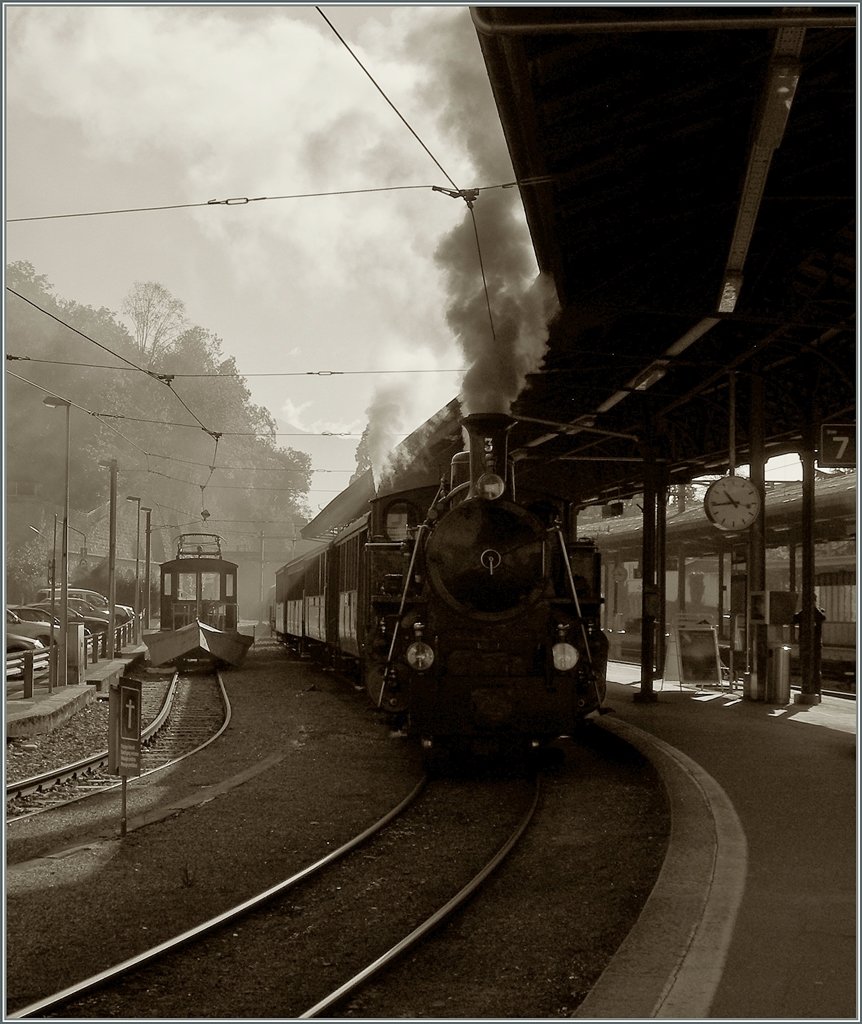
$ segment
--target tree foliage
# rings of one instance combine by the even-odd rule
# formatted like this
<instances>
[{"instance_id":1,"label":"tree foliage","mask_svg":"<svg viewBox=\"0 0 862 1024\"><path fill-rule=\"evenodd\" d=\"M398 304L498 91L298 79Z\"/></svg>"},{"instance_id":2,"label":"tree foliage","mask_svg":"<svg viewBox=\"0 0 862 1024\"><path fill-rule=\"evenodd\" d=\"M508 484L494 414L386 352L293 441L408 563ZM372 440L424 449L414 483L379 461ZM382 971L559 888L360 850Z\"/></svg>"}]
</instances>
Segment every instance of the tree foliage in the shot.
<instances>
[{"instance_id":1,"label":"tree foliage","mask_svg":"<svg viewBox=\"0 0 862 1024\"><path fill-rule=\"evenodd\" d=\"M135 283L123 301L121 311L132 320L135 328L135 346L139 357L150 362L164 353L189 325L184 303L173 296L160 283L149 281Z\"/></svg>"},{"instance_id":2,"label":"tree foliage","mask_svg":"<svg viewBox=\"0 0 862 1024\"><path fill-rule=\"evenodd\" d=\"M255 405L232 357L224 357L221 339L205 328L187 323L183 304L157 283L135 284L123 309L150 296L152 310L143 312L134 337L113 311L89 307L58 297L49 281L27 262L7 266L7 284L41 309L10 293L7 300L7 485L11 494L21 487L58 506L64 501L65 423L63 412L41 404L46 390L71 401L70 506L86 512L108 502L109 474L99 463L114 458L118 463L121 494L133 493L153 509L152 528L170 527L174 534L193 523L200 529L200 511L205 508L211 513L206 531L220 533L230 549L256 548L261 534L285 536L285 525L309 518L306 499L311 477L311 460L308 454L277 446L275 421L266 409Z\"/></svg>"}]
</instances>

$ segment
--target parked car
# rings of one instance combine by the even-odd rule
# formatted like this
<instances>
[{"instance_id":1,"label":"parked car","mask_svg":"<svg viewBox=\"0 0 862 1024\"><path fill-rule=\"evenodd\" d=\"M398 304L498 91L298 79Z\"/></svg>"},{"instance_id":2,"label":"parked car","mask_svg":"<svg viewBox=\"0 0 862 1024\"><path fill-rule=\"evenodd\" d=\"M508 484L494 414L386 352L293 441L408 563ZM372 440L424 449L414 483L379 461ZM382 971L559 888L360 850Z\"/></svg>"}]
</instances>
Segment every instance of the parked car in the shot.
<instances>
[{"instance_id":1,"label":"parked car","mask_svg":"<svg viewBox=\"0 0 862 1024\"><path fill-rule=\"evenodd\" d=\"M6 654L28 651L44 650L46 646L37 639L26 636L13 634L7 632L6 637Z\"/></svg>"},{"instance_id":2,"label":"parked car","mask_svg":"<svg viewBox=\"0 0 862 1024\"><path fill-rule=\"evenodd\" d=\"M69 611L73 610L86 618L98 619L108 625L110 613L108 608L94 607L90 602L80 598L69 597L67 603ZM114 627L124 625L128 620L124 611L116 608L114 619ZM57 601L55 597L55 615L57 611ZM40 602L41 606L47 603L50 607L50 601L46 602Z\"/></svg>"},{"instance_id":3,"label":"parked car","mask_svg":"<svg viewBox=\"0 0 862 1024\"><path fill-rule=\"evenodd\" d=\"M45 650L45 646L37 639L22 635L15 635L7 631L6 638L6 649L7 661L5 674L7 679L21 677L24 673L23 659L15 659L10 663L7 656L30 651L37 652ZM47 662L38 666L34 665L35 675L45 675L49 670Z\"/></svg>"},{"instance_id":4,"label":"parked car","mask_svg":"<svg viewBox=\"0 0 862 1024\"><path fill-rule=\"evenodd\" d=\"M39 622L23 621L12 609L7 606L6 611L6 630L7 638L11 635L19 637L25 637L38 640L42 646L47 647L50 643L50 626L48 621Z\"/></svg>"},{"instance_id":5,"label":"parked car","mask_svg":"<svg viewBox=\"0 0 862 1024\"><path fill-rule=\"evenodd\" d=\"M9 607L18 617L24 621L33 622L44 622L50 625L51 617L49 608L44 609L38 606L20 605L14 605ZM55 627L59 625L59 619L56 614L56 608L54 619Z\"/></svg>"},{"instance_id":6,"label":"parked car","mask_svg":"<svg viewBox=\"0 0 862 1024\"><path fill-rule=\"evenodd\" d=\"M82 600L87 602L94 610L107 612L109 608L109 602L107 598L95 591L79 588L69 587L67 593L69 599ZM118 624L123 624L131 620L134 616L134 609L129 606L115 602L115 610L118 614ZM51 593L50 588L44 588L37 593L38 601L50 601ZM55 601L59 600L61 592L60 588L55 588ZM124 617L119 619L120 612Z\"/></svg>"},{"instance_id":7,"label":"parked car","mask_svg":"<svg viewBox=\"0 0 862 1024\"><path fill-rule=\"evenodd\" d=\"M108 628L107 618L93 615L85 615L78 611L70 605L68 609L68 622L81 622L85 627L85 634L106 632ZM43 602L28 606L32 608L42 608L50 614L51 602ZM56 621L58 621L59 613L59 604L55 602L54 612Z\"/></svg>"}]
</instances>

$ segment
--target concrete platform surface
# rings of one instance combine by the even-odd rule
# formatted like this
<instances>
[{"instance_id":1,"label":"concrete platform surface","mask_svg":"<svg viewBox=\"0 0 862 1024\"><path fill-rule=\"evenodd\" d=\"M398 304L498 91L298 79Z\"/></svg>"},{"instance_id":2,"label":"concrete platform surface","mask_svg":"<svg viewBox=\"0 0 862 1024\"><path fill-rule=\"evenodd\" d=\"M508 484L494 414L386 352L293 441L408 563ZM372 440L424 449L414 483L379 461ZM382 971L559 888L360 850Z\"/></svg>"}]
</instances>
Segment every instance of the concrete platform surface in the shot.
<instances>
[{"instance_id":1,"label":"concrete platform surface","mask_svg":"<svg viewBox=\"0 0 862 1024\"><path fill-rule=\"evenodd\" d=\"M825 696L820 705L774 705L743 700L739 693L707 691L656 682L654 702L634 701L639 688L639 670L633 665L610 663L607 705L614 713L603 718L637 728L696 764L726 797L745 836L741 846L737 843L739 900L726 934L700 935L699 940L708 951L711 938L717 981L703 1017L729 1019L858 1019L856 913L856 702ZM629 1017L620 1004L604 1016ZM721 848L722 826L716 816L717 849ZM661 928L653 930L652 943L663 943ZM646 1015L669 1017L681 1016L667 1010Z\"/></svg>"},{"instance_id":2,"label":"concrete platform surface","mask_svg":"<svg viewBox=\"0 0 862 1024\"><path fill-rule=\"evenodd\" d=\"M21 680L7 680L6 689L5 721L7 737L27 737L49 732L66 722L72 715L102 694L107 694L111 682L118 680L130 665L142 659L147 649L143 645L125 647L118 658L100 661L84 670L86 683L82 685L56 686L50 692L45 678L35 679L33 697L26 699L16 695L23 692Z\"/></svg>"}]
</instances>

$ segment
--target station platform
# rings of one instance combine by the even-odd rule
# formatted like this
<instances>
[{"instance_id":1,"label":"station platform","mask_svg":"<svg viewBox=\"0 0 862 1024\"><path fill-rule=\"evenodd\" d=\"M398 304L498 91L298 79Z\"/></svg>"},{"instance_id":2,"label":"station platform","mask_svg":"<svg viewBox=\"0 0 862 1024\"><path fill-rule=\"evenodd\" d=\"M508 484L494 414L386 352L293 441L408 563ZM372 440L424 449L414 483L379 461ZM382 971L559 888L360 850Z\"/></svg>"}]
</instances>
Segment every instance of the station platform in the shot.
<instances>
[{"instance_id":1,"label":"station platform","mask_svg":"<svg viewBox=\"0 0 862 1024\"><path fill-rule=\"evenodd\" d=\"M697 1016L727 1019L858 1019L857 988L856 701L825 696L819 705L790 704L782 706L744 700L739 692L701 690L656 680L653 703L633 699L640 690L640 667L612 661L608 667L607 707L614 711L599 720L611 729L646 734L690 770L693 781L713 810L710 835L703 834L684 857L675 887L666 888L666 906L654 907L650 928L640 935L640 946L630 953L626 974L648 973L650 957L667 943L693 885L717 890L724 910L687 939L692 956L701 958L693 985L702 989L683 1011L668 1001L667 984L651 1006L643 1003L642 976L631 990L638 993L627 1005L618 971L597 985L576 1016L603 1017ZM694 865L711 848L713 857L699 884ZM682 833L693 822L673 820Z\"/></svg>"},{"instance_id":2,"label":"station platform","mask_svg":"<svg viewBox=\"0 0 862 1024\"><path fill-rule=\"evenodd\" d=\"M79 710L102 695L106 695L111 683L118 680L129 666L142 659L146 653L146 645L128 645L121 650L118 658L100 661L87 667L84 674L86 682L81 685L56 686L50 691L45 677L34 680L33 698L23 698L23 682L19 680L7 680L5 714L6 738L18 738L44 734L60 726Z\"/></svg>"}]
</instances>

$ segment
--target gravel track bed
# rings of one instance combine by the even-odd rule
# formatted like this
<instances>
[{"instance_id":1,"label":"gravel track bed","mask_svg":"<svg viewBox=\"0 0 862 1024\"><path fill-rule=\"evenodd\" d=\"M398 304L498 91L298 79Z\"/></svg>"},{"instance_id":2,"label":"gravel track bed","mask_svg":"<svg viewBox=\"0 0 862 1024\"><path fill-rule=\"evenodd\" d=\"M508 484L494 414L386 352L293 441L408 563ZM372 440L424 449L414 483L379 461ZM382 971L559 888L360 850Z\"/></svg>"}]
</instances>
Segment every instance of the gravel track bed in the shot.
<instances>
[{"instance_id":1,"label":"gravel track bed","mask_svg":"<svg viewBox=\"0 0 862 1024\"><path fill-rule=\"evenodd\" d=\"M108 702L96 700L75 713L68 721L53 731L30 737L6 738L6 782L16 782L56 769L61 768L107 749L108 737Z\"/></svg>"},{"instance_id":2,"label":"gravel track bed","mask_svg":"<svg viewBox=\"0 0 862 1024\"><path fill-rule=\"evenodd\" d=\"M102 806L87 813L62 811L51 831L34 819L7 831L7 999L10 1012L157 944L274 884L337 847L404 797L422 774L415 744L390 737L384 720L344 680L288 658L277 645L257 642L242 670L223 674L234 709L231 726L217 744L160 775L138 794L130 785L130 820L164 802L217 793L215 798L139 829L118 841L119 800L95 799ZM666 808L650 768L615 738L598 731L590 745L564 745L564 762L548 776L538 822L483 891L441 933L338 1010L342 1016L383 1017L567 1016L575 1008L634 922L661 865L668 832ZM395 931L427 905L447 899L503 840L526 806L524 780L484 778L435 782L421 803L385 835L270 908L223 931L217 938L178 954L188 983L177 986L176 964L154 965L141 978L139 991L94 994L62 1017L283 1017L299 1014L400 937ZM265 762L267 768L230 789L219 784ZM43 855L77 842L81 848L63 858Z\"/></svg>"}]
</instances>

